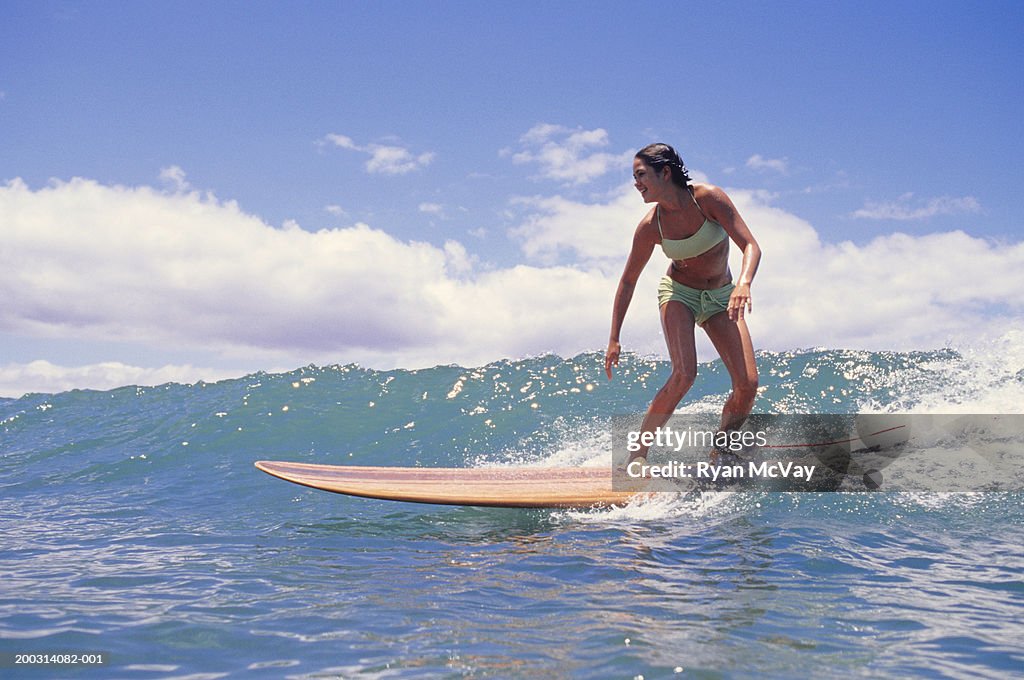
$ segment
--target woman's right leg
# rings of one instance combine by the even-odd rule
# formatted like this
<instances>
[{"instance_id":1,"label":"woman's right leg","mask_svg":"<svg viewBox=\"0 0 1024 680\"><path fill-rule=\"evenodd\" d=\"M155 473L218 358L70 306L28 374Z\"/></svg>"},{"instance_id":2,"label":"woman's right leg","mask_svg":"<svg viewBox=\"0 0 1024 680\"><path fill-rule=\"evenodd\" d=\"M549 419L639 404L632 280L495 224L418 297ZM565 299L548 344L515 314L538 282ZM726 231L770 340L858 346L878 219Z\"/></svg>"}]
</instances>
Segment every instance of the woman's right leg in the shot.
<instances>
[{"instance_id":1,"label":"woman's right leg","mask_svg":"<svg viewBox=\"0 0 1024 680\"><path fill-rule=\"evenodd\" d=\"M677 405L693 384L696 376L695 322L693 312L680 301L671 300L660 307L663 330L672 366L672 372L667 382L657 393L648 410L641 426L641 432L653 432L659 427L665 425L673 414ZM629 462L642 457L646 459L649 447L643 446L637 451L630 454Z\"/></svg>"}]
</instances>

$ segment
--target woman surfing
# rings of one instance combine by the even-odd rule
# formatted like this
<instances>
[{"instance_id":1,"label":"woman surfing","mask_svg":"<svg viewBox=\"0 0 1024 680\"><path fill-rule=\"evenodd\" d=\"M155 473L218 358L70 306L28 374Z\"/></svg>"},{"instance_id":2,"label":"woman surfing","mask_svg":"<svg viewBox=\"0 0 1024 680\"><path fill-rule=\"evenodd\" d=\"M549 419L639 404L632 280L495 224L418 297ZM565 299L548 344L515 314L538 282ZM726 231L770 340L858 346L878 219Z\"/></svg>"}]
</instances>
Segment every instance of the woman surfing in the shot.
<instances>
[{"instance_id":1,"label":"woman surfing","mask_svg":"<svg viewBox=\"0 0 1024 680\"><path fill-rule=\"evenodd\" d=\"M761 249L727 194L717 186L693 183L675 149L659 142L641 149L633 159L634 184L646 203L655 204L635 230L630 252L615 295L610 336L604 365L609 380L621 354L620 333L637 281L657 245L672 262L658 288L661 321L672 366L671 376L653 399L641 426L641 432L652 432L665 424L694 382L697 369L695 326L700 326L709 337L731 376L732 390L723 408L720 427L725 433L739 428L750 414L757 391L758 376L751 338L744 317L752 310L751 287L761 256ZM734 281L728 265L729 241L734 242L744 255L739 275ZM649 447L643 446L631 453L629 461L646 457Z\"/></svg>"}]
</instances>

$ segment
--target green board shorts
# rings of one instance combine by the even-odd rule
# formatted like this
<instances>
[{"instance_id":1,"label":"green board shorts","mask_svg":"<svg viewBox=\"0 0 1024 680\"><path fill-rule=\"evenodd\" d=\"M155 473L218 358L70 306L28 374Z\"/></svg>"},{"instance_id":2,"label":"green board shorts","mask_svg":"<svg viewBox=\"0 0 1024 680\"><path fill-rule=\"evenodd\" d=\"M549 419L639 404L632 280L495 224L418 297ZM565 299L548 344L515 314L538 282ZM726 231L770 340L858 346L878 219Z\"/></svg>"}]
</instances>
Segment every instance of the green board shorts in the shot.
<instances>
[{"instance_id":1,"label":"green board shorts","mask_svg":"<svg viewBox=\"0 0 1024 680\"><path fill-rule=\"evenodd\" d=\"M730 297L735 285L731 282L720 288L707 290L695 289L680 283L666 275L661 280L658 290L659 307L663 306L670 301L677 301L682 303L692 311L696 324L702 326L708 319L717 314L727 310Z\"/></svg>"}]
</instances>

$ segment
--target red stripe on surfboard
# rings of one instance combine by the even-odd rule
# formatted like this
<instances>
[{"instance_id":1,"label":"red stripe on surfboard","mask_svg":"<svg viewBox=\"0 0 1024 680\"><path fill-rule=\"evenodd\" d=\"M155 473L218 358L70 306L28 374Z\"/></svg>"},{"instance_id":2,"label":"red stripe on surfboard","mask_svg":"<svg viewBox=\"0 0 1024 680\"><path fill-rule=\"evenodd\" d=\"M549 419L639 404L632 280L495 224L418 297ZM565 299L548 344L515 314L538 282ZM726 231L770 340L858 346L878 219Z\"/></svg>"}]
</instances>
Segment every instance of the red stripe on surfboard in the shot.
<instances>
[{"instance_id":1,"label":"red stripe on surfboard","mask_svg":"<svg viewBox=\"0 0 1024 680\"><path fill-rule=\"evenodd\" d=\"M847 443L855 441L859 439L863 440L863 438L850 438L851 439L838 440L826 442L807 444L775 445L767 445L759 448L802 448L826 446L833 444ZM904 428L907 425L900 425L868 434L869 437Z\"/></svg>"}]
</instances>

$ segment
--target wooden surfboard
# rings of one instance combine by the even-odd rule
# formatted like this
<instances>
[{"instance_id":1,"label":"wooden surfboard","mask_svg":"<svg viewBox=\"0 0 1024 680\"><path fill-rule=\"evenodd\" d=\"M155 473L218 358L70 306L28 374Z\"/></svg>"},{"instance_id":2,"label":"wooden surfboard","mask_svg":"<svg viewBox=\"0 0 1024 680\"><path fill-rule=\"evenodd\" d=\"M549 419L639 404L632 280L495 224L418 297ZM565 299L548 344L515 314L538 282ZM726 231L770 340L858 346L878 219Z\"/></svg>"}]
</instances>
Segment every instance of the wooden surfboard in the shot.
<instances>
[{"instance_id":1,"label":"wooden surfboard","mask_svg":"<svg viewBox=\"0 0 1024 680\"><path fill-rule=\"evenodd\" d=\"M341 466L272 461L255 462L257 468L273 476L305 486L346 495L410 502L455 505L529 508L587 507L625 504L642 492L613 489L611 468L606 466L571 468L513 467L479 468L421 468Z\"/></svg>"}]
</instances>

